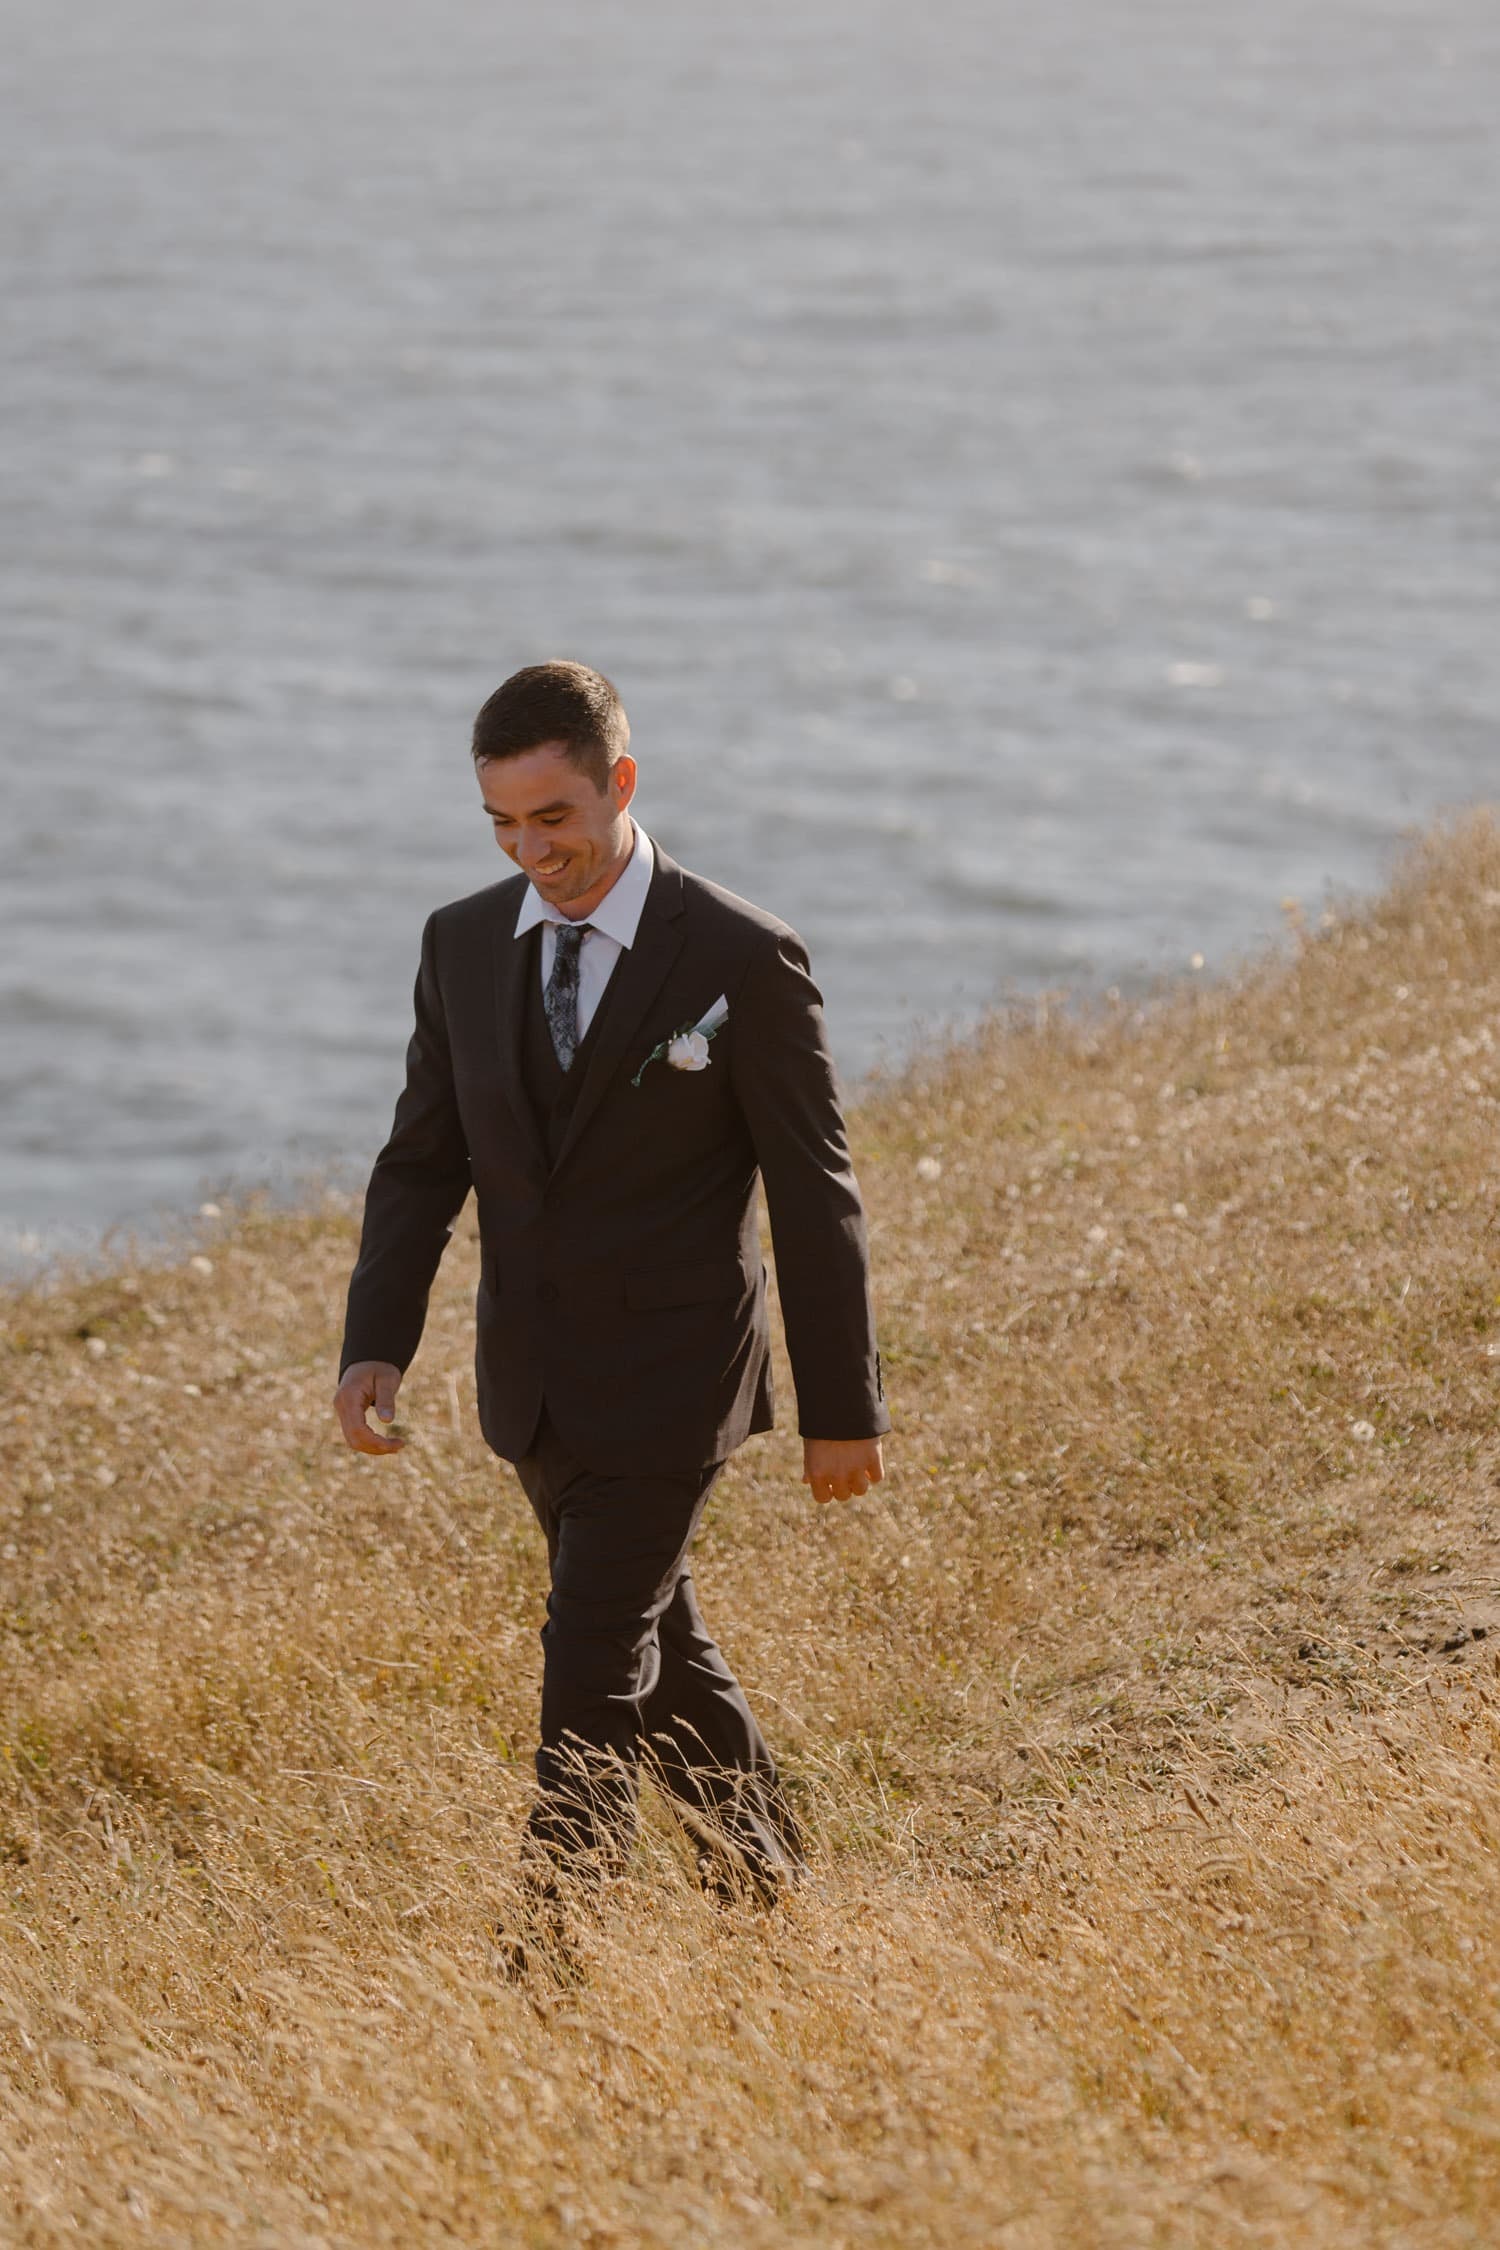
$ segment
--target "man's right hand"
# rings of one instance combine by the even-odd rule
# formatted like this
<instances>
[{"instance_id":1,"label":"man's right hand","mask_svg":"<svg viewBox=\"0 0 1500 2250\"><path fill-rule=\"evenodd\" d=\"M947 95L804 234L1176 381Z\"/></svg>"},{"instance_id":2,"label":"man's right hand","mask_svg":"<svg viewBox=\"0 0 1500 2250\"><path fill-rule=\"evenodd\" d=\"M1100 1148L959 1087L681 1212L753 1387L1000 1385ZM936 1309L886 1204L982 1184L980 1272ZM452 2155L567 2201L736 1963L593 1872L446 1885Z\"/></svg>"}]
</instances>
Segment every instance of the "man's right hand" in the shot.
<instances>
[{"instance_id":1,"label":"man's right hand","mask_svg":"<svg viewBox=\"0 0 1500 2250\"><path fill-rule=\"evenodd\" d=\"M353 1451L382 1456L402 1449L405 1439L373 1430L366 1418L372 1404L381 1420L390 1421L394 1416L397 1391L402 1380L402 1371L392 1363L369 1361L351 1364L342 1376L333 1403L344 1438Z\"/></svg>"}]
</instances>

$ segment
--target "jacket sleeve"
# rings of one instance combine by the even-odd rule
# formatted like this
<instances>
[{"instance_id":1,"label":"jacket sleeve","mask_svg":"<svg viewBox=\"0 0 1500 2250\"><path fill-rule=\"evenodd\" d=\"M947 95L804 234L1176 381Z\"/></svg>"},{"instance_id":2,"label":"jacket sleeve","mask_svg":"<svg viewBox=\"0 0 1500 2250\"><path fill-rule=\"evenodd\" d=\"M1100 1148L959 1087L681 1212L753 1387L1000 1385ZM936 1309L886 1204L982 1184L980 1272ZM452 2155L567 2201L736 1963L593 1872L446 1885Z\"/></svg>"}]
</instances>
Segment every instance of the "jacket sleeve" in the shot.
<instances>
[{"instance_id":1,"label":"jacket sleeve","mask_svg":"<svg viewBox=\"0 0 1500 2250\"><path fill-rule=\"evenodd\" d=\"M454 1091L448 1036L436 966L436 916L425 924L414 1000L415 1028L407 1051L405 1084L396 1106L391 1133L375 1163L366 1193L361 1245L350 1283L340 1370L360 1360L383 1360L406 1370L420 1343L433 1278L471 1184L470 1161Z\"/></svg>"},{"instance_id":2,"label":"jacket sleeve","mask_svg":"<svg viewBox=\"0 0 1500 2250\"><path fill-rule=\"evenodd\" d=\"M801 939L788 930L772 938L753 963L741 987L731 1054L734 1090L751 1136L767 1199L778 1288L797 1399L800 1432L806 1437L845 1439L879 1435L890 1429L875 1338L864 1209L851 1162L819 992Z\"/></svg>"}]
</instances>

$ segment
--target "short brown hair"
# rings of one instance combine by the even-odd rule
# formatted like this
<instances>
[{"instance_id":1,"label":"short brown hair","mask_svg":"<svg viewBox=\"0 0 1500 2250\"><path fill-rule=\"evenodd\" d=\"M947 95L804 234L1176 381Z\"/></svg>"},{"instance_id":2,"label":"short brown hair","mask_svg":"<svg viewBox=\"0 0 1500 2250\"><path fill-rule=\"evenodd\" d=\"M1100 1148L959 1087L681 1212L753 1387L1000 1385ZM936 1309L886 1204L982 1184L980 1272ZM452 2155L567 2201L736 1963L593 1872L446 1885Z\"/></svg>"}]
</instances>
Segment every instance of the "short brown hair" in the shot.
<instances>
[{"instance_id":1,"label":"short brown hair","mask_svg":"<svg viewBox=\"0 0 1500 2250\"><path fill-rule=\"evenodd\" d=\"M629 722L614 686L604 675L571 661L553 661L526 667L510 676L485 702L473 723L472 754L476 764L513 757L549 742L563 743L570 761L604 793L612 767L629 746Z\"/></svg>"}]
</instances>

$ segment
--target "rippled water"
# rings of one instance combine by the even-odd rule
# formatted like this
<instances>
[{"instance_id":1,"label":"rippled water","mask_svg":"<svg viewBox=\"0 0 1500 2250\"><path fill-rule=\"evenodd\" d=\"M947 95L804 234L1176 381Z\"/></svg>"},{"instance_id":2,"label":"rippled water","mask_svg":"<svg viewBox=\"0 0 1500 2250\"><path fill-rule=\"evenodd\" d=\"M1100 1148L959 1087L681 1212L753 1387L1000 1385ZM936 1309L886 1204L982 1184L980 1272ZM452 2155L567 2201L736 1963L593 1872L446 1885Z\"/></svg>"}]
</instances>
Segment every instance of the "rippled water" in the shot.
<instances>
[{"instance_id":1,"label":"rippled water","mask_svg":"<svg viewBox=\"0 0 1500 2250\"><path fill-rule=\"evenodd\" d=\"M684 862L784 913L810 939L850 1075L1011 986L1094 985L1233 954L1274 929L1279 898L1375 881L1410 824L1497 789L1500 301L1500 19L1482 0L994 3L779 0L733 13L659 0L494 6L274 0L254 8L8 4L0 161L13 357L2 380L4 804L0 873L0 1237L11 1260L240 1181L368 1160L390 1116L424 912L498 871L465 758L468 718L500 676L539 655L575 653L614 675L633 715L644 821Z\"/></svg>"}]
</instances>

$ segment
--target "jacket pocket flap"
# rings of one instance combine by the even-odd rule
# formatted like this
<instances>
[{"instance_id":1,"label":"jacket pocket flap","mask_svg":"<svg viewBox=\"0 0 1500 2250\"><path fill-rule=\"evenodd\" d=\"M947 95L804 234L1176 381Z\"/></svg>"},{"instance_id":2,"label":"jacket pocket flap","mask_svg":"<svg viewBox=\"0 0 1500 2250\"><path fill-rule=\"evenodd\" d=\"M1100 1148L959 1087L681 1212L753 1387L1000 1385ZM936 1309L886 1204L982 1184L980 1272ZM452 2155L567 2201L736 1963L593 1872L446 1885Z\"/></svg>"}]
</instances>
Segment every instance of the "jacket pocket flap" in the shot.
<instances>
[{"instance_id":1,"label":"jacket pocket flap","mask_svg":"<svg viewBox=\"0 0 1500 2250\"><path fill-rule=\"evenodd\" d=\"M635 1272L625 1277L625 1303L631 1309L658 1309L738 1296L744 1283L739 1265L716 1260L680 1266Z\"/></svg>"}]
</instances>

